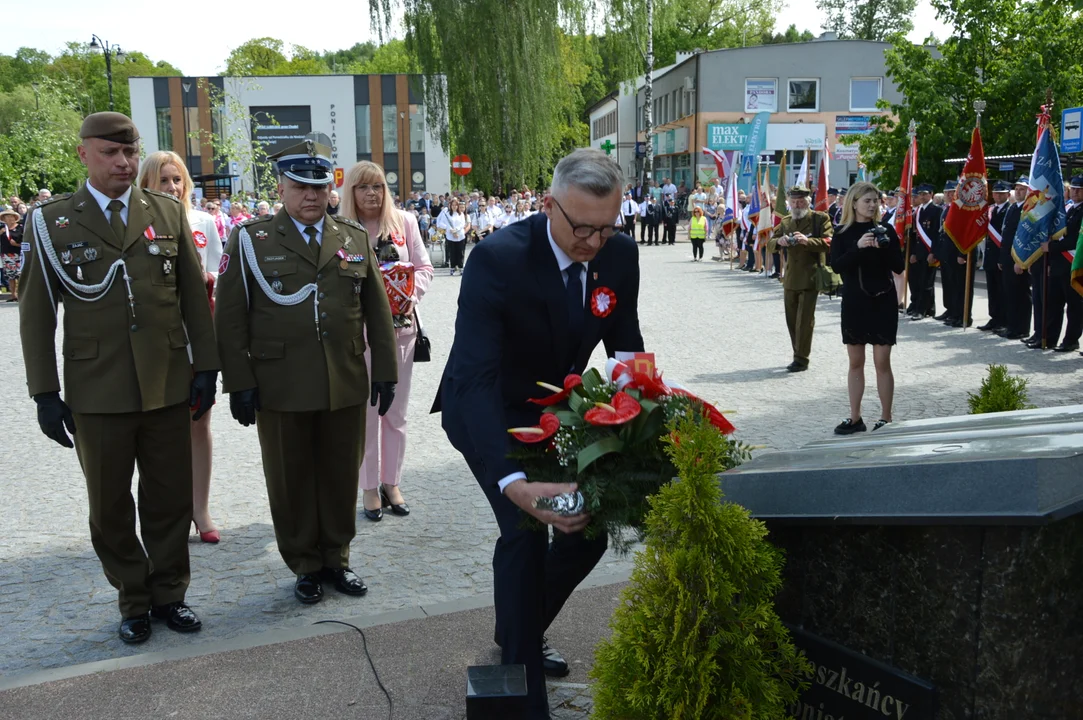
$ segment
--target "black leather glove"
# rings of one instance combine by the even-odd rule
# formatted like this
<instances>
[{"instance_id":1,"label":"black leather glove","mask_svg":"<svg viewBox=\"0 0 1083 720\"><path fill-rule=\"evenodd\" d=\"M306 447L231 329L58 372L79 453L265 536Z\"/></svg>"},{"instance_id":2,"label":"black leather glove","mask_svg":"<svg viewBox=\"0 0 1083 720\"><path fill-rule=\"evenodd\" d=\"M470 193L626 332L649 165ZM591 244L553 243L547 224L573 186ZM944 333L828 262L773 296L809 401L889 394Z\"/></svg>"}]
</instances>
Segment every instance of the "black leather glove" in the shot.
<instances>
[{"instance_id":1,"label":"black leather glove","mask_svg":"<svg viewBox=\"0 0 1083 720\"><path fill-rule=\"evenodd\" d=\"M194 409L192 417L193 422L200 420L210 409L214 405L217 387L217 371L201 371L195 373L190 388L190 407Z\"/></svg>"},{"instance_id":2,"label":"black leather glove","mask_svg":"<svg viewBox=\"0 0 1083 720\"><path fill-rule=\"evenodd\" d=\"M74 447L72 440L67 433L75 434L74 418L70 409L61 399L59 392L49 392L36 395L33 398L37 404L37 410L39 426L45 435L64 447L70 448Z\"/></svg>"},{"instance_id":3,"label":"black leather glove","mask_svg":"<svg viewBox=\"0 0 1083 720\"><path fill-rule=\"evenodd\" d=\"M230 409L233 418L241 424L246 427L256 423L256 413L260 408L258 388L252 388L252 389L234 392L230 393Z\"/></svg>"},{"instance_id":4,"label":"black leather glove","mask_svg":"<svg viewBox=\"0 0 1083 720\"><path fill-rule=\"evenodd\" d=\"M377 382L373 381L371 388L371 395L370 404L375 407L379 402L378 414L381 416L385 415L389 409L394 399L396 382Z\"/></svg>"}]
</instances>

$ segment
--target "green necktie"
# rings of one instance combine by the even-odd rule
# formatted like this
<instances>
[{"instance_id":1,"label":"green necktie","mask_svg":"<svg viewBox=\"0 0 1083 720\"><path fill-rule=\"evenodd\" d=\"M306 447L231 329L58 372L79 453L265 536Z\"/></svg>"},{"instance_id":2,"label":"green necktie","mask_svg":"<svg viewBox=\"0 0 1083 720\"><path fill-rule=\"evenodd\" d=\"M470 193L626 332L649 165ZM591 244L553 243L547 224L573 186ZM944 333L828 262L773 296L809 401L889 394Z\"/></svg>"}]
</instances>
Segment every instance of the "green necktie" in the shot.
<instances>
[{"instance_id":1,"label":"green necktie","mask_svg":"<svg viewBox=\"0 0 1083 720\"><path fill-rule=\"evenodd\" d=\"M320 247L317 241L317 236L318 232L315 226L306 226L304 232L308 237L308 245L314 257L318 260L320 249Z\"/></svg>"},{"instance_id":2,"label":"green necktie","mask_svg":"<svg viewBox=\"0 0 1083 720\"><path fill-rule=\"evenodd\" d=\"M125 238L125 234L126 226L121 214L125 207L124 203L120 200L114 199L109 202L107 207L110 211L110 226L119 242L123 245Z\"/></svg>"}]
</instances>

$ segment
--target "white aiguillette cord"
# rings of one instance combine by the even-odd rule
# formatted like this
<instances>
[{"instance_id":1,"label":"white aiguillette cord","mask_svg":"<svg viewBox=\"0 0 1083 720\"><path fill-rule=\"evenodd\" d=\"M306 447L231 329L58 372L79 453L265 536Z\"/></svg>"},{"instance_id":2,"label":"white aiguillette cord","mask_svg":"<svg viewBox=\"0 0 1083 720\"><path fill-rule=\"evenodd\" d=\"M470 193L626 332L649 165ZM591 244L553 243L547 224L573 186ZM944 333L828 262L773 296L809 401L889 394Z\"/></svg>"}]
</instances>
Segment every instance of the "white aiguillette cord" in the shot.
<instances>
[{"instance_id":1,"label":"white aiguillette cord","mask_svg":"<svg viewBox=\"0 0 1083 720\"><path fill-rule=\"evenodd\" d=\"M49 261L60 283L68 288L74 297L85 302L96 302L105 297L115 280L118 269L123 269L123 278L127 286L129 305L134 319L134 296L131 286L131 278L128 274L125 260L121 257L112 263L103 282L92 285L82 284L71 279L65 271L56 253L41 209L35 207L33 219L35 239L40 255L44 255ZM55 317L57 310L57 303L53 295L44 265L41 263L46 289L53 307Z\"/></svg>"},{"instance_id":2,"label":"white aiguillette cord","mask_svg":"<svg viewBox=\"0 0 1083 720\"><path fill-rule=\"evenodd\" d=\"M246 260L253 269L253 276L257 284L264 293L272 302L281 306L291 306L299 304L307 299L309 295L313 295L314 320L316 328L317 338L320 339L319 303L318 287L316 283L307 284L297 291L289 295L284 295L274 292L261 271L251 238L246 228L242 227L239 234L239 241L242 252L240 258L241 266L240 270L246 294L246 305L250 304L248 283L244 265Z\"/></svg>"}]
</instances>

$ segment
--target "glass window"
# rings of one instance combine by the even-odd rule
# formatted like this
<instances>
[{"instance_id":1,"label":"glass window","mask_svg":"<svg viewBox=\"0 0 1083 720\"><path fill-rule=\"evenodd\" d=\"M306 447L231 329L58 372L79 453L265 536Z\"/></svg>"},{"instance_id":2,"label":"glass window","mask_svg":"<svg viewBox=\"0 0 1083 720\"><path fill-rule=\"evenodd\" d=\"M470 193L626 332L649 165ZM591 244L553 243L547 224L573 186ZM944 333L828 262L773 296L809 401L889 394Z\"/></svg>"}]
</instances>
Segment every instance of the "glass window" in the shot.
<instances>
[{"instance_id":1,"label":"glass window","mask_svg":"<svg viewBox=\"0 0 1083 720\"><path fill-rule=\"evenodd\" d=\"M803 112L818 111L819 105L819 79L814 79L789 79L788 110L792 112Z\"/></svg>"},{"instance_id":2,"label":"glass window","mask_svg":"<svg viewBox=\"0 0 1083 720\"><path fill-rule=\"evenodd\" d=\"M850 84L850 110L854 111L861 110L877 110L876 104L881 95L882 78L852 78Z\"/></svg>"},{"instance_id":3,"label":"glass window","mask_svg":"<svg viewBox=\"0 0 1083 720\"><path fill-rule=\"evenodd\" d=\"M199 108L189 106L186 110L188 116L187 131L189 134L187 140L187 153L189 157L199 156L201 153L200 147L199 120Z\"/></svg>"},{"instance_id":4,"label":"glass window","mask_svg":"<svg viewBox=\"0 0 1083 720\"><path fill-rule=\"evenodd\" d=\"M372 150L371 145L371 135L370 128L371 124L370 105L355 105L356 144L358 154L371 154Z\"/></svg>"},{"instance_id":5,"label":"glass window","mask_svg":"<svg viewBox=\"0 0 1083 720\"><path fill-rule=\"evenodd\" d=\"M421 153L425 152L425 126L424 105L409 105L410 141L410 151L416 153Z\"/></svg>"},{"instance_id":6,"label":"glass window","mask_svg":"<svg viewBox=\"0 0 1083 720\"><path fill-rule=\"evenodd\" d=\"M776 112L778 108L777 99L777 78L745 78L745 112L749 113L768 112Z\"/></svg>"},{"instance_id":7,"label":"glass window","mask_svg":"<svg viewBox=\"0 0 1083 720\"><path fill-rule=\"evenodd\" d=\"M156 109L157 121L157 137L159 150L166 151L171 151L173 148L173 137L171 112L169 107L161 107Z\"/></svg>"},{"instance_id":8,"label":"glass window","mask_svg":"<svg viewBox=\"0 0 1083 720\"><path fill-rule=\"evenodd\" d=\"M382 105L382 112L383 140L383 152L398 152L398 114L396 105Z\"/></svg>"}]
</instances>

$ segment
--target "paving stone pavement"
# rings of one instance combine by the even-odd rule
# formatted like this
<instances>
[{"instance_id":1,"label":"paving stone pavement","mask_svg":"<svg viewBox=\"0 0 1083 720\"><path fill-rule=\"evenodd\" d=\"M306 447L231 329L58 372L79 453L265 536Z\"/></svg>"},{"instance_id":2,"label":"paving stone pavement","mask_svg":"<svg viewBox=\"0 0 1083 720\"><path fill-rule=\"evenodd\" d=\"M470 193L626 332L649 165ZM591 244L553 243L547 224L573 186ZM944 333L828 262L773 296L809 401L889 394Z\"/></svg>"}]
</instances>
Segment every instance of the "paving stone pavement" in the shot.
<instances>
[{"instance_id":1,"label":"paving stone pavement","mask_svg":"<svg viewBox=\"0 0 1083 720\"><path fill-rule=\"evenodd\" d=\"M116 637L116 594L106 581L89 542L84 483L73 451L60 448L38 432L34 404L22 394L24 376L18 338L18 314L15 304L0 305L0 373L10 384L0 459L4 504L0 524L0 674L8 675L186 645L340 617L380 613L400 608L492 593L491 554L497 531L484 497L428 409L451 344L459 278L440 270L420 309L433 344L433 363L416 367L410 410L410 443L402 487L413 513L407 518L388 516L378 524L359 518L351 563L371 588L362 600L331 593L318 606L302 607L292 597L293 578L276 551L255 430L233 423L225 401L213 411L214 469L211 510L224 538L216 547L191 539L192 584L187 598L205 622L200 634L182 637L158 624L152 640L138 647L123 646ZM821 298L810 371L792 376L782 369L791 360L779 284L714 262L691 263L690 246L641 248L642 282L640 308L643 336L665 372L729 412L742 440L772 448L792 448L826 436L847 413L845 352L839 333L839 301ZM1042 353L974 330L962 331L929 322L902 322L893 359L896 383L896 421L966 413L966 393L978 388L988 363L1002 363L1029 379L1032 402L1041 407L1083 402L1083 359L1077 354ZM581 688L555 687L553 706L563 705L560 717L582 717L572 707L589 707L589 694ZM627 572L632 560L609 553L596 570L599 575ZM867 369L866 419L877 418L879 410L870 358ZM988 317L982 289L974 309L978 325ZM594 363L604 362L600 347Z\"/></svg>"}]
</instances>

